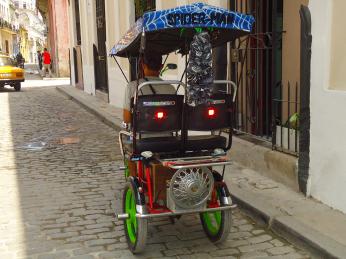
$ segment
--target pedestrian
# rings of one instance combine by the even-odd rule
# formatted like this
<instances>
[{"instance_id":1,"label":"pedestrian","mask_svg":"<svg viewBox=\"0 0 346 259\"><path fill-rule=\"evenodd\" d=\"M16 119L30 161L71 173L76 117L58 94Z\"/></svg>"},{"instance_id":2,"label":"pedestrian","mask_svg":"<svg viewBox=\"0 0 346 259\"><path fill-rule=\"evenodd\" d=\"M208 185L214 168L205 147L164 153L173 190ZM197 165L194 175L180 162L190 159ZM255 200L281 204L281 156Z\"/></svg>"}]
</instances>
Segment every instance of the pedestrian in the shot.
<instances>
[{"instance_id":1,"label":"pedestrian","mask_svg":"<svg viewBox=\"0 0 346 259\"><path fill-rule=\"evenodd\" d=\"M18 52L18 55L17 53L16 58L17 66L21 68L24 68L25 59L24 58L21 53L22 52Z\"/></svg>"},{"instance_id":2,"label":"pedestrian","mask_svg":"<svg viewBox=\"0 0 346 259\"><path fill-rule=\"evenodd\" d=\"M37 56L38 60L39 70L41 71L43 67L42 60L42 55L40 50L37 51Z\"/></svg>"},{"instance_id":3,"label":"pedestrian","mask_svg":"<svg viewBox=\"0 0 346 259\"><path fill-rule=\"evenodd\" d=\"M47 49L48 48L44 48L44 51L42 55L43 61L43 77L46 77L47 68L48 70L50 78L51 76L51 58L50 54Z\"/></svg>"}]
</instances>

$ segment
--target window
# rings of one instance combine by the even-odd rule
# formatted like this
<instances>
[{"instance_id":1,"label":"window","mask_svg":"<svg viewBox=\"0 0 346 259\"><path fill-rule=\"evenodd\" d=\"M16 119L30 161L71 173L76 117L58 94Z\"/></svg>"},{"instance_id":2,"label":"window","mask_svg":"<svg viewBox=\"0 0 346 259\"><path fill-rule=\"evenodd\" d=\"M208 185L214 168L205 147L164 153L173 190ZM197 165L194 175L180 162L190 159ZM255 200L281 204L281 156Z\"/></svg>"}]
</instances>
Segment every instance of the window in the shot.
<instances>
[{"instance_id":1,"label":"window","mask_svg":"<svg viewBox=\"0 0 346 259\"><path fill-rule=\"evenodd\" d=\"M80 18L79 1L80 0L75 0L75 19L76 29L77 45L81 45L81 33Z\"/></svg>"},{"instance_id":2,"label":"window","mask_svg":"<svg viewBox=\"0 0 346 259\"><path fill-rule=\"evenodd\" d=\"M23 9L26 9L27 7L27 5L25 1L23 4Z\"/></svg>"},{"instance_id":3,"label":"window","mask_svg":"<svg viewBox=\"0 0 346 259\"><path fill-rule=\"evenodd\" d=\"M8 40L5 40L5 51L8 55L9 51L9 44Z\"/></svg>"}]
</instances>

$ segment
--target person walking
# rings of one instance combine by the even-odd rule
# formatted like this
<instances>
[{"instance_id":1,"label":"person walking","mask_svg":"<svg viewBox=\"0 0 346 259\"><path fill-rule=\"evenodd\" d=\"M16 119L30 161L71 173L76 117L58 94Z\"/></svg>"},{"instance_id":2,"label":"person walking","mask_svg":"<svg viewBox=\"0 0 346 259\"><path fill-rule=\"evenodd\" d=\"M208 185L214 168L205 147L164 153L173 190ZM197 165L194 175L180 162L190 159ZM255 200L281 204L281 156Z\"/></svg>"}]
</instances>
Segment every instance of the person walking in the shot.
<instances>
[{"instance_id":1,"label":"person walking","mask_svg":"<svg viewBox=\"0 0 346 259\"><path fill-rule=\"evenodd\" d=\"M17 66L24 69L24 66L25 60L21 53L22 52L18 52L18 55L17 53L16 58Z\"/></svg>"},{"instance_id":2,"label":"person walking","mask_svg":"<svg viewBox=\"0 0 346 259\"><path fill-rule=\"evenodd\" d=\"M43 77L46 77L47 69L49 73L50 78L51 76L51 58L50 54L47 49L48 48L44 48L44 51L42 55L43 61Z\"/></svg>"},{"instance_id":3,"label":"person walking","mask_svg":"<svg viewBox=\"0 0 346 259\"><path fill-rule=\"evenodd\" d=\"M41 71L43 67L42 60L43 62L42 57L42 55L40 50L38 50L37 52L37 56L39 68L40 72Z\"/></svg>"}]
</instances>

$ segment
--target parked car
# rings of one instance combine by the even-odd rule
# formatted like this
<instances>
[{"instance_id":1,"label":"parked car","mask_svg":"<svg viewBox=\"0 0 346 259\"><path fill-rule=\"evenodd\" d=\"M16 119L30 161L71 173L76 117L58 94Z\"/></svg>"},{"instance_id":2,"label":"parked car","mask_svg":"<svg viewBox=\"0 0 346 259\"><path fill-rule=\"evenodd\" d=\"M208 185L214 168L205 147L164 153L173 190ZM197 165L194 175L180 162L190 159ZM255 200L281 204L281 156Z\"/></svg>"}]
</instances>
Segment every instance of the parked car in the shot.
<instances>
[{"instance_id":1,"label":"parked car","mask_svg":"<svg viewBox=\"0 0 346 259\"><path fill-rule=\"evenodd\" d=\"M9 85L13 87L16 91L20 91L21 89L21 82L25 81L24 73L24 69L15 66L15 62L7 55L0 54L0 88L4 87L5 85Z\"/></svg>"}]
</instances>

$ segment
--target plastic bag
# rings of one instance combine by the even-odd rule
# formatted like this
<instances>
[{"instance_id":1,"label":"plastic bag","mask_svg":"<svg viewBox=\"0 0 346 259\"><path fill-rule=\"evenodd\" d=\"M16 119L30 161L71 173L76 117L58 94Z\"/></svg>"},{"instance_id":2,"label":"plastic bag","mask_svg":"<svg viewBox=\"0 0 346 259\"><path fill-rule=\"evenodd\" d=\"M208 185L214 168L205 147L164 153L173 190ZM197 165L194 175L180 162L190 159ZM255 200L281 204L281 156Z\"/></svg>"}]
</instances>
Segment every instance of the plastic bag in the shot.
<instances>
[{"instance_id":1,"label":"plastic bag","mask_svg":"<svg viewBox=\"0 0 346 259\"><path fill-rule=\"evenodd\" d=\"M188 83L187 92L187 101L189 105L195 106L201 104L207 103L209 101L212 94L213 79L212 62L212 47L210 41L210 37L208 32L202 32L195 35L191 43L190 52L190 57L189 64L187 68L187 79Z\"/></svg>"}]
</instances>

